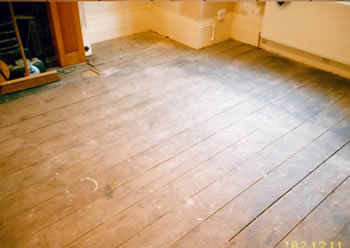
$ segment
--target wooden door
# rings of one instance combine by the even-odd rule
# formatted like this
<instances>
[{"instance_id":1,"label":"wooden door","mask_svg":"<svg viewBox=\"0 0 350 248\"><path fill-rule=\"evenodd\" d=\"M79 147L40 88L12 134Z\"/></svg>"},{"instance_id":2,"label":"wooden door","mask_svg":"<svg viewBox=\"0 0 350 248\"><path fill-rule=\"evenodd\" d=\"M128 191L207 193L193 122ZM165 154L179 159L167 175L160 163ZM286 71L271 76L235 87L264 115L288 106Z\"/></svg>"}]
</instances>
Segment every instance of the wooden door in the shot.
<instances>
[{"instance_id":1,"label":"wooden door","mask_svg":"<svg viewBox=\"0 0 350 248\"><path fill-rule=\"evenodd\" d=\"M48 2L49 11L49 15L52 34L56 50L57 59L60 66L63 67L84 62L86 60L85 57L83 41L81 28L79 14L78 6L77 2Z\"/></svg>"}]
</instances>

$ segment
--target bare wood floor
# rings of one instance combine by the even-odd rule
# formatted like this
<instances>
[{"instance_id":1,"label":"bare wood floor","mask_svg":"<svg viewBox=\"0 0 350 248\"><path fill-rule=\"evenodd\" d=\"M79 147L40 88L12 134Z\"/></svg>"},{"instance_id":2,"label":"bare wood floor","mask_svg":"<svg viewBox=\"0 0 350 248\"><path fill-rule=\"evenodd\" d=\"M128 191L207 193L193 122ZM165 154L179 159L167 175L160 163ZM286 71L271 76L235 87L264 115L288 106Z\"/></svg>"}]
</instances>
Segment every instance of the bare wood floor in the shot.
<instances>
[{"instance_id":1,"label":"bare wood floor","mask_svg":"<svg viewBox=\"0 0 350 248\"><path fill-rule=\"evenodd\" d=\"M196 52L153 33L143 33L137 35L98 44L93 47L95 55L89 59L90 65L82 65L64 70L61 82L2 97L0 107L0 247L155 247L299 247L326 247L341 248L350 247L350 81L279 57L258 49L231 40ZM86 78L81 73L93 67L102 72L101 76Z\"/></svg>"}]
</instances>

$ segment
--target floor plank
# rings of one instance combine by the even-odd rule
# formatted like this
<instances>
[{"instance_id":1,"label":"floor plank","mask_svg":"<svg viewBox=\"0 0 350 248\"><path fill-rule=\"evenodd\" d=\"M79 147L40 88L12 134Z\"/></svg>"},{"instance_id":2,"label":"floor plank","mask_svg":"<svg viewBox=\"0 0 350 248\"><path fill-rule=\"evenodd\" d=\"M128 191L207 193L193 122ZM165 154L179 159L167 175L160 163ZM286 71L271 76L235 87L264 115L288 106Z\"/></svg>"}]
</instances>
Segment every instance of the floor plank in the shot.
<instances>
[{"instance_id":1,"label":"floor plank","mask_svg":"<svg viewBox=\"0 0 350 248\"><path fill-rule=\"evenodd\" d=\"M68 95L61 92L54 92L57 94L46 100L44 105L42 102L30 106L32 110L30 112L25 109L9 115L2 115L2 127L7 126L7 129L2 129L2 134L10 133L13 137L31 131L35 128L37 129L60 120L64 120L65 115L68 117L83 111L85 106L81 107L82 104L86 104L88 109L95 108L101 104L105 104L114 100L119 94L123 96L124 90L129 94L140 91L151 87L153 82L161 85L162 81L150 81L146 84L139 84L145 76L150 77L157 66L160 66L165 63L160 63L149 70L145 70L146 75L142 75L139 71L123 76L115 73L110 76L105 76L103 82L97 82L92 78L89 83L84 80L85 85L83 90L75 84L69 86L61 90L68 91ZM211 47L207 49L202 50L196 57L193 62L209 53L214 54L221 52L226 48L228 49L239 44L229 42L230 46ZM156 60L165 55L157 49L152 53ZM174 71L169 70L166 72L163 70L158 70L158 74L160 72L169 76L173 73L179 73L178 69ZM45 114L45 119L33 120L31 118ZM191 56L191 52L184 53L184 56ZM116 79L122 79L116 85L115 83ZM167 62L177 58L167 58ZM3 140L8 139L8 137L2 135ZM131 57L126 64L132 63ZM92 99L97 102L91 103ZM50 118L50 114L55 116ZM27 127L24 130L23 126ZM79 79L80 83L83 81ZM30 123L35 122L34 125Z\"/></svg>"},{"instance_id":2,"label":"floor plank","mask_svg":"<svg viewBox=\"0 0 350 248\"><path fill-rule=\"evenodd\" d=\"M268 166L270 159L266 159L262 161L258 160L260 164L248 163L246 169L250 166L262 168L255 173L260 173L260 177L257 177L254 184L241 194L237 194L237 196L190 232L175 243L173 247L220 247L245 229L248 224L255 223L256 218L279 199L291 188L316 168L331 156L347 142L350 138L339 137L331 132L327 132L308 145L303 149L274 169ZM260 247L265 247L263 242L257 235L253 240L250 235L250 240L246 239L246 242L256 242L253 246ZM274 227L273 225L268 228L261 228L260 231L269 234L274 233ZM245 243L236 243L244 247ZM318 153L312 153L317 148ZM243 174L247 176L251 174L247 173ZM233 238L232 244L236 244ZM295 204L300 203L297 200ZM241 173L242 169L237 173ZM346 176L342 174L338 176ZM214 230L222 230L219 232Z\"/></svg>"},{"instance_id":3,"label":"floor plank","mask_svg":"<svg viewBox=\"0 0 350 248\"><path fill-rule=\"evenodd\" d=\"M350 220L344 198L348 183L350 124L350 81L279 57L262 50L234 41L228 41L200 50L194 50L151 32L147 32L94 45L94 55L86 64L64 69L61 82L0 97L0 114L0 247L219 247L225 246L252 247L272 247L285 245L285 241L296 239L309 242L322 236L325 242L341 240L344 248L349 242L348 236ZM101 76L85 79L81 73L91 68L101 71ZM330 225L315 228L331 218ZM336 220L339 215L343 217L341 221Z\"/></svg>"},{"instance_id":4,"label":"floor plank","mask_svg":"<svg viewBox=\"0 0 350 248\"><path fill-rule=\"evenodd\" d=\"M112 221L107 227L101 229L103 229L102 231L98 232L100 233L104 233L105 232L103 230L108 230L114 229L111 227L118 228L116 227L120 225L120 229L124 230L126 233L128 229L127 229L125 224L123 225L124 222L119 220L119 217L114 219L116 219L116 221ZM272 132L268 132L261 135L260 136L262 141L267 141L267 137L271 138L274 137ZM134 214L130 214L129 218L126 218L126 211L121 214L125 219L129 219ZM87 241L82 244L78 243L79 245L76 246L87 246L88 241ZM142 211L142 216L144 219L146 215L147 217L147 213L144 212L146 211ZM165 194L169 197L169 202L170 200L170 203L172 198L170 193ZM167 204L163 203L165 204L158 203L162 200L159 200L155 202L162 206ZM120 243L121 238L122 237L115 237L115 239L114 240L117 239ZM283 120L282 115L281 115L278 120L280 122ZM201 174L200 173L199 171L201 171L205 169L199 169L199 170L196 174L197 175ZM281 127L277 125L277 126L274 127L276 130ZM251 142L251 143L256 144L258 143L256 139L255 142ZM127 234L121 236L124 238L126 238ZM140 242L145 244L147 243L143 240ZM131 229L135 230L135 226L132 226ZM251 144L247 147L252 148L252 144ZM310 126L308 126L306 130L308 131ZM146 205L150 205L152 206L154 204L144 204ZM154 216L154 211L150 213ZM147 219L150 220L152 216L151 216ZM161 235L162 238L166 237L163 235ZM288 119L289 123L292 119ZM94 241L98 243L98 240L94 239L96 240ZM234 159L231 155L231 160ZM161 199L165 197L164 196L159 198ZM236 146L235 149L239 151ZM284 129L286 126L288 125L284 125ZM227 158L227 155L223 156ZM187 180L192 182L194 182L191 180ZM209 179L207 183L210 183ZM110 240L113 240L111 236ZM164 247L164 244L160 245ZM114 241L115 242L113 243L117 243L117 241ZM91 237L91 234L88 235ZM129 230L129 234L130 236L130 232ZM161 209L164 211L166 210ZM95 244L96 246L96 243L92 243ZM234 149L231 150L234 151ZM229 154L229 153L230 152L226 153ZM159 228L162 229L162 228L163 227ZM89 237L86 238L89 239ZM285 131L287 130L282 130ZM171 204L174 205L176 204ZM141 207L144 208L146 207ZM159 209L158 212L160 211ZM153 232L156 233L158 232ZM144 235L147 236L149 235Z\"/></svg>"},{"instance_id":5,"label":"floor plank","mask_svg":"<svg viewBox=\"0 0 350 248\"><path fill-rule=\"evenodd\" d=\"M17 175L14 175L14 177L10 177L9 180L5 181L4 185L5 188L7 184L8 188L9 186L17 181L19 181L21 183L22 187L25 186L25 180ZM23 170L19 173L17 174L26 175L33 175L32 177L28 177L30 178L26 180L28 181L30 179L31 181L35 180L35 179L38 175L43 176L44 176L43 171L42 170L40 174L34 172L34 173L30 171L33 171L31 166L31 168L28 170L23 171ZM101 142L99 142L97 143L101 144Z\"/></svg>"},{"instance_id":6,"label":"floor plank","mask_svg":"<svg viewBox=\"0 0 350 248\"><path fill-rule=\"evenodd\" d=\"M299 243L305 242L305 243L310 245L314 242L319 245L324 242L330 247L332 242L336 248L339 243L343 243L343 247L348 244L348 240L345 239L350 217L350 201L348 195L350 191L350 180L348 178L336 189L327 195L327 197L293 228L279 243L276 247L286 247L286 244L290 244L295 241ZM327 192L323 187L317 187L317 191L321 192L324 196ZM344 160L329 162L335 164L340 164L344 162ZM328 175L332 183L335 181L334 175ZM308 198L304 198L302 201L308 200L310 196ZM303 184L307 184L306 180ZM346 150L340 152L344 153ZM348 154L350 154L348 150Z\"/></svg>"},{"instance_id":7,"label":"floor plank","mask_svg":"<svg viewBox=\"0 0 350 248\"><path fill-rule=\"evenodd\" d=\"M349 163L344 163L344 160L349 161L350 149L350 145L347 145L324 163L314 172L289 192L280 200L276 203L244 230L231 240L227 247L275 247L283 236L291 229L302 219L330 194L350 176L350 170ZM317 235L321 227L317 227L309 236L306 240L300 239L300 241L306 241L309 245L314 241L318 243L325 240L327 236ZM344 222L349 217L344 214ZM322 217L329 222L326 216ZM326 226L331 227L328 222ZM329 214L332 209L328 209ZM254 241L251 237L255 237ZM342 226L338 223L341 229ZM341 214L341 212L336 213Z\"/></svg>"}]
</instances>

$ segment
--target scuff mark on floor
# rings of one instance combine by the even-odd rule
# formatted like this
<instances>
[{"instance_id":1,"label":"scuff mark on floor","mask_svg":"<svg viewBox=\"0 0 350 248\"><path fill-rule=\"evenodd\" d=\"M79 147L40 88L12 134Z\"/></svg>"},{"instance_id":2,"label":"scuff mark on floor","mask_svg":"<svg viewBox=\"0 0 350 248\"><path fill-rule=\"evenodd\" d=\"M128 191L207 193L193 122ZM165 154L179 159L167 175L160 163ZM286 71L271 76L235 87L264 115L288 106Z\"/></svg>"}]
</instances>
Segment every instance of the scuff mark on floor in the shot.
<instances>
[{"instance_id":1,"label":"scuff mark on floor","mask_svg":"<svg viewBox=\"0 0 350 248\"><path fill-rule=\"evenodd\" d=\"M97 181L92 178L88 177L85 177L81 179L82 182L86 180L89 181L93 182L95 184L95 188L93 192L96 192L98 190L99 186Z\"/></svg>"}]
</instances>

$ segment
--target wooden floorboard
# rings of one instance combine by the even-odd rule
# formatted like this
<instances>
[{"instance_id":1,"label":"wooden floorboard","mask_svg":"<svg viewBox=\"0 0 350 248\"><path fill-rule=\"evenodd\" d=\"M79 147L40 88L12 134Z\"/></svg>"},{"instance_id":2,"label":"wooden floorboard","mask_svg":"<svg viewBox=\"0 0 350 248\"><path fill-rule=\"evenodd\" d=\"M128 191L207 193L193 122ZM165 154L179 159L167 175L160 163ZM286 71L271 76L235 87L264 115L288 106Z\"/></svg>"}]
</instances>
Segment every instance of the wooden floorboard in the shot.
<instances>
[{"instance_id":1,"label":"wooden floorboard","mask_svg":"<svg viewBox=\"0 0 350 248\"><path fill-rule=\"evenodd\" d=\"M340 243L344 243L342 247L346 247L349 237L347 239L345 234L348 228L350 215L350 201L348 196L350 191L350 180L348 178L341 183L331 192L324 189L327 187L331 188L336 181L336 177L343 176L340 174L334 176L334 174L329 174L327 180L333 183L330 185L326 183L321 183L322 187L316 187L314 195L323 194L317 198L322 199L320 203L314 206L313 211L307 211L309 213L302 217L300 210L298 218L303 218L289 232L285 232L284 239L281 239L276 247L286 247L286 245L291 246L293 241L299 244L305 243L311 245L314 241L318 245L325 243L329 247L333 243L334 247L338 247ZM340 165L343 161L330 161L328 166L336 164ZM347 156L349 156L350 152L349 150L344 150L348 152ZM303 198L301 202L306 201ZM309 183L305 181L304 184Z\"/></svg>"},{"instance_id":2,"label":"wooden floorboard","mask_svg":"<svg viewBox=\"0 0 350 248\"><path fill-rule=\"evenodd\" d=\"M258 135L258 140L256 140L249 145L248 144L248 148L253 149L253 148L252 144L257 144L259 139L260 140L266 142L270 139L271 139L276 135L279 137L278 135L282 135L279 133L283 131L285 132L289 130L287 129L285 130L280 130L280 132L275 131L281 126L275 125L273 129L269 131L268 130L264 130ZM240 152L239 148L241 148L239 146L235 146L231 151L228 151L228 153L233 152L235 151ZM195 175L200 175L201 172L205 171L205 169L201 168L199 168ZM286 119L288 120L283 127L285 129L292 120L290 119ZM110 225L109 227L112 226L119 226L116 224L121 222L120 221L116 221L116 222ZM121 225L121 228L125 231L127 231L126 225ZM282 119L283 114L279 113L282 114L278 120L279 122L283 121L283 117ZM244 140L249 143L249 137ZM228 158L227 154L226 153L223 157L224 158ZM293 126L299 124L295 122L294 123L292 122ZM142 210L143 215L144 215L148 214L143 211ZM271 131L273 131L277 132L277 134L275 134ZM210 179L209 181L208 179L206 183L210 183ZM229 159L233 160L232 155ZM123 238L127 236L122 234ZM252 118L256 120L256 117L255 116ZM165 194L168 195L172 195L169 193ZM187 180L192 182L194 181L192 180ZM205 164L203 168L206 168ZM124 211L123 215L124 217L125 213ZM86 244L85 244L81 246L86 246ZM135 229L134 225L132 228ZM118 237L120 241L120 239L122 238ZM171 196L169 196L170 198L171 200ZM211 161L209 164L212 163ZM246 123L245 126L247 125ZM148 204L151 205L153 204ZM164 204L159 204L162 205ZM176 204L171 204L174 205Z\"/></svg>"},{"instance_id":3,"label":"wooden floorboard","mask_svg":"<svg viewBox=\"0 0 350 248\"><path fill-rule=\"evenodd\" d=\"M312 244L322 242L349 245L349 216L347 194L349 181L350 99L350 81L279 57L262 50L233 41L229 41L196 51L154 33L149 32L93 45L95 56L89 58L89 63L66 69L60 82L1 97L0 112L0 247L265 247L285 247L286 241ZM100 76L85 79L81 73L91 68L100 71Z\"/></svg>"},{"instance_id":4,"label":"wooden floorboard","mask_svg":"<svg viewBox=\"0 0 350 248\"><path fill-rule=\"evenodd\" d=\"M246 246L244 242L253 242L254 247L274 247L265 242L263 234L246 232L250 235L250 241L247 236L242 242L235 240L236 236L238 239L245 229L256 223L256 218L263 213L267 209L273 204L281 199L282 195L304 178L307 174L344 145L344 139L332 140L334 143L330 144L329 136L334 137L331 133L326 133L294 156L280 164L276 164L274 169L273 164L269 164L265 155L262 161L258 158L253 162L248 162L244 169L249 171L243 174L250 178L250 173L254 172L259 174L251 182L256 184L247 185L249 188L234 198L193 230L173 245L175 247L221 247L227 242L231 240L231 244L236 244L240 247L252 247ZM272 235L276 232L275 225L267 225L256 230L266 234ZM288 215L280 219L277 217L272 219L275 221L281 220L277 224L283 225L285 219L298 220ZM286 204L292 204L298 206L300 201L289 200ZM316 147L323 149L313 153ZM305 158L306 154L314 156L310 158ZM234 182L233 187L241 182ZM255 171L251 167L260 169ZM307 200L304 204L310 204ZM329 149L332 145L334 150ZM337 176L347 176L342 174ZM240 174L234 174L235 177ZM220 232L214 231L220 229ZM278 146L285 150L284 147Z\"/></svg>"},{"instance_id":5,"label":"wooden floorboard","mask_svg":"<svg viewBox=\"0 0 350 248\"><path fill-rule=\"evenodd\" d=\"M29 194L27 193L29 192L25 192L28 194L23 195L25 194L22 194L22 197L26 197L24 196ZM233 113L229 113L227 114L231 114ZM32 178L31 178L29 179L34 179ZM103 147L105 148L107 147ZM103 149L105 150L107 149ZM28 174L27 172L26 174ZM21 206L23 206L22 204ZM248 101L248 103L249 103L249 102ZM21 180L21 182L22 182L22 181ZM35 191L34 190L34 192L35 192ZM16 207L16 209L17 209L17 208Z\"/></svg>"}]
</instances>

